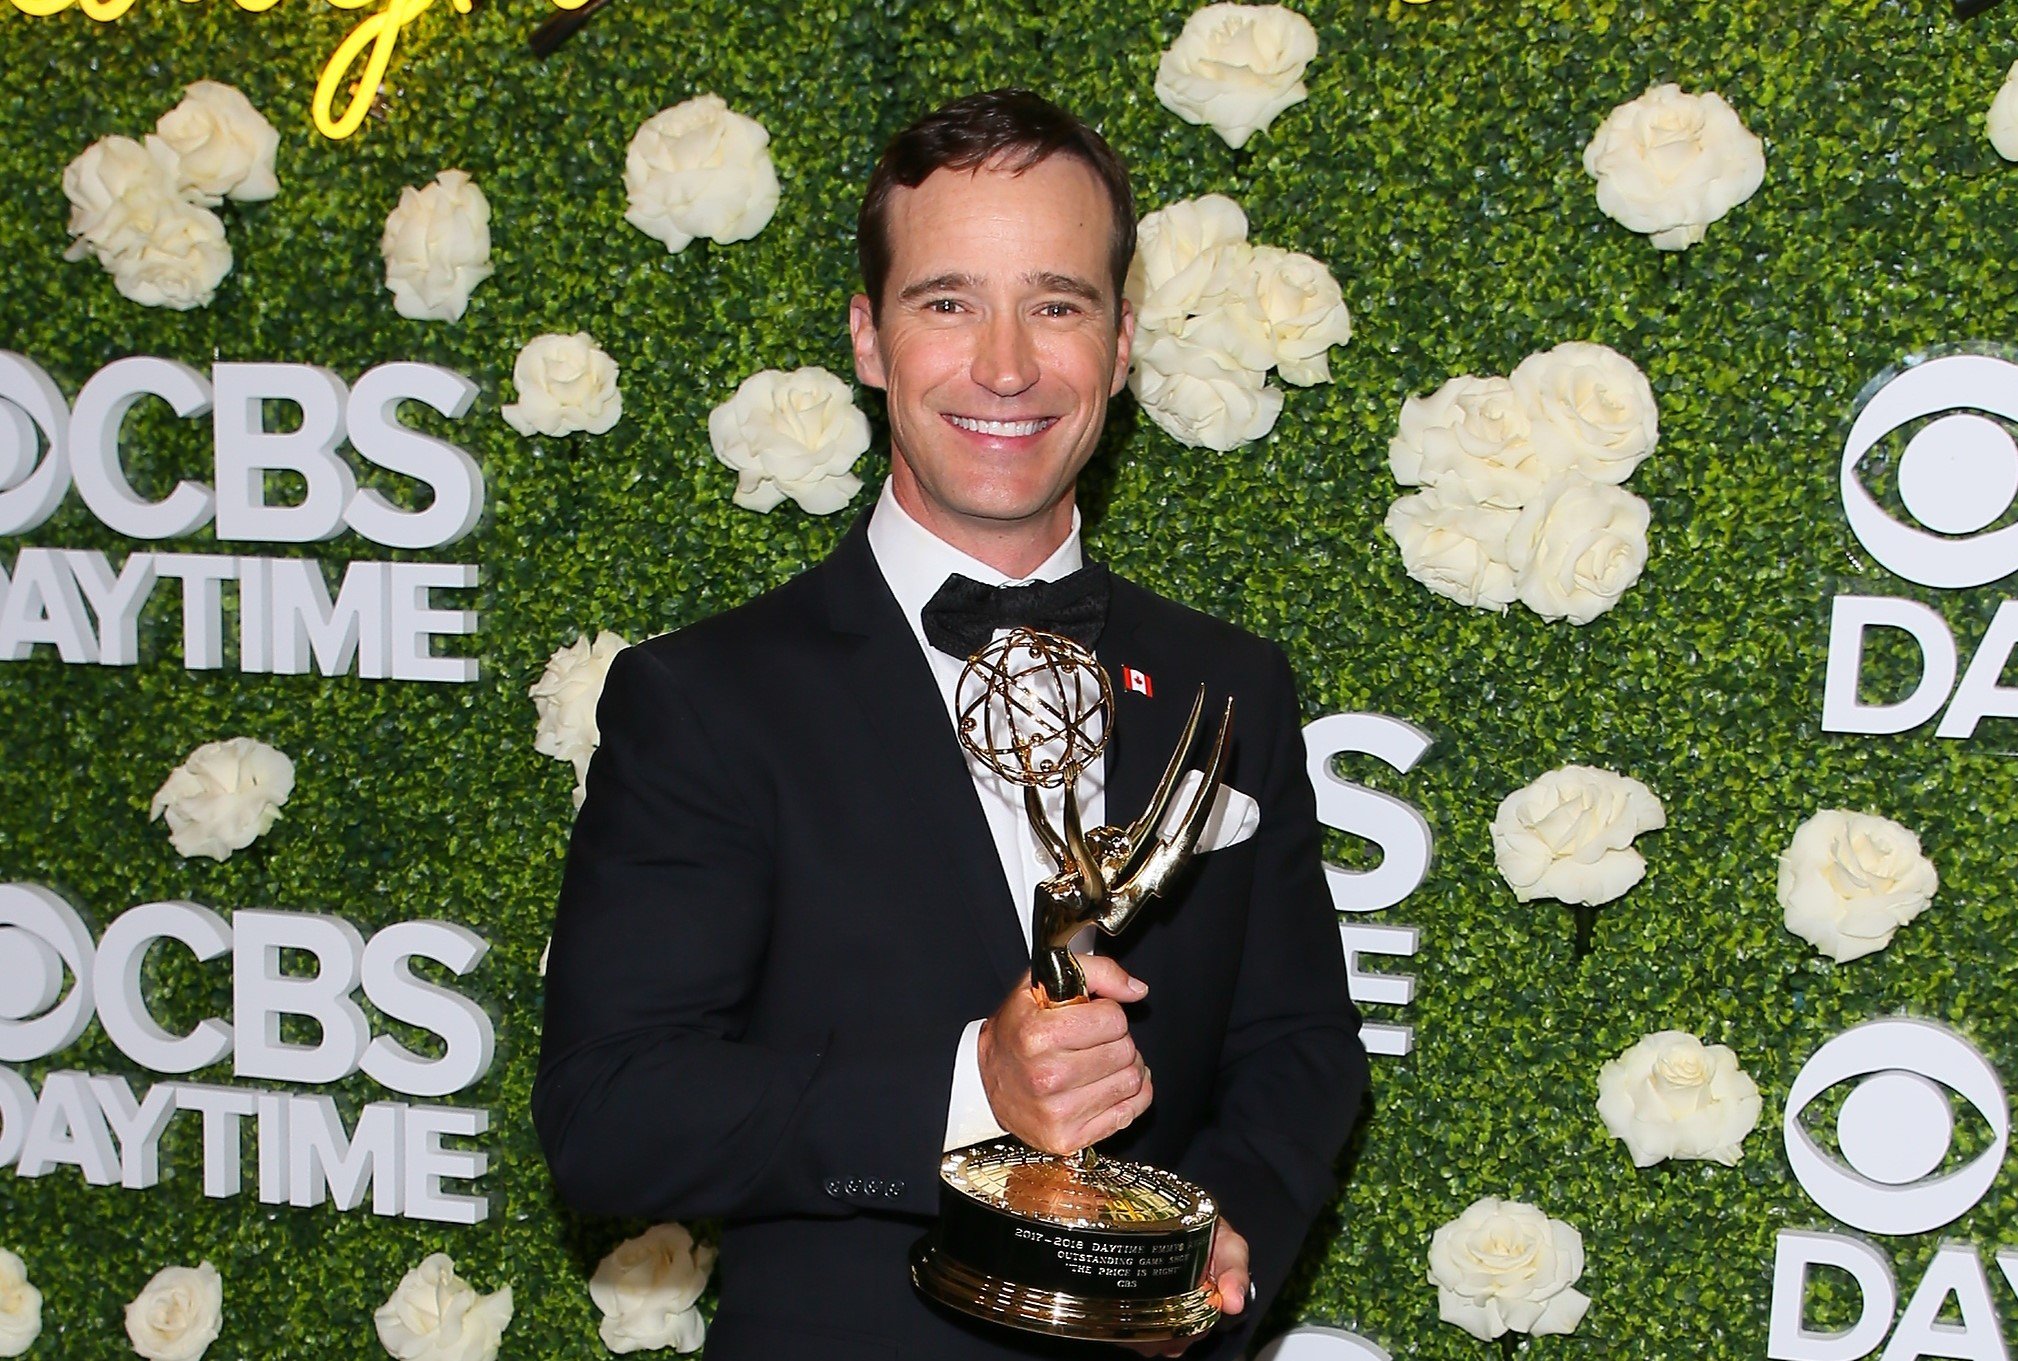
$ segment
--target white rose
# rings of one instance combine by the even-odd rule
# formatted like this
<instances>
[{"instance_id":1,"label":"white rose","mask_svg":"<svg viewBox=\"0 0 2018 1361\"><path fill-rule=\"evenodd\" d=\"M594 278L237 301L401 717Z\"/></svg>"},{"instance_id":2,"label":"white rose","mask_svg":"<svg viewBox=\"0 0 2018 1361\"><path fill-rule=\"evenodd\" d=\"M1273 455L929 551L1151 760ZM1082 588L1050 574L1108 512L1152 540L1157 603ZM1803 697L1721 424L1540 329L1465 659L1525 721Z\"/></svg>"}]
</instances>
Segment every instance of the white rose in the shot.
<instances>
[{"instance_id":1,"label":"white rose","mask_svg":"<svg viewBox=\"0 0 2018 1361\"><path fill-rule=\"evenodd\" d=\"M204 79L189 86L182 101L157 121L157 134L178 152L180 187L207 206L214 206L227 197L241 202L273 199L279 190L274 165L279 133L237 88Z\"/></svg>"},{"instance_id":2,"label":"white rose","mask_svg":"<svg viewBox=\"0 0 2018 1361\"><path fill-rule=\"evenodd\" d=\"M101 255L102 264L112 273L116 291L139 304L187 310L210 303L221 280L231 270L233 258L222 221L208 209L180 202L164 205L149 235L134 248Z\"/></svg>"},{"instance_id":3,"label":"white rose","mask_svg":"<svg viewBox=\"0 0 2018 1361\"><path fill-rule=\"evenodd\" d=\"M522 435L545 434L558 437L578 430L598 434L608 431L621 417L622 403L617 383L618 369L613 359L595 343L586 331L570 335L544 334L525 344L515 360L513 379L520 400L502 407L503 418Z\"/></svg>"},{"instance_id":4,"label":"white rose","mask_svg":"<svg viewBox=\"0 0 2018 1361\"><path fill-rule=\"evenodd\" d=\"M1527 1204L1487 1197L1477 1201L1455 1219L1435 1230L1429 1250L1429 1281L1438 1287L1439 1316L1485 1341L1511 1331L1541 1335L1573 1332L1589 1307L1589 1299L1573 1287L1583 1271L1582 1238L1575 1228Z\"/></svg>"},{"instance_id":5,"label":"white rose","mask_svg":"<svg viewBox=\"0 0 2018 1361\"><path fill-rule=\"evenodd\" d=\"M1125 295L1135 310L1138 335L1179 326L1201 303L1218 270L1218 247L1245 242L1247 221L1239 205L1226 196L1215 194L1171 204L1147 215L1138 223L1136 251L1127 277Z\"/></svg>"},{"instance_id":6,"label":"white rose","mask_svg":"<svg viewBox=\"0 0 2018 1361\"><path fill-rule=\"evenodd\" d=\"M1504 610L1516 597L1515 579L1505 557L1506 537L1518 511L1477 505L1464 497L1461 491L1433 488L1397 499L1389 509L1383 528L1398 546L1408 575L1438 594L1474 608Z\"/></svg>"},{"instance_id":7,"label":"white rose","mask_svg":"<svg viewBox=\"0 0 2018 1361\"><path fill-rule=\"evenodd\" d=\"M1718 94L1690 95L1671 83L1650 88L1645 94L1612 110L1584 149L1583 166L1596 179L1599 208L1630 230L1649 234L1658 249L1679 250L1702 240L1705 228L1756 193L1764 174L1763 144Z\"/></svg>"},{"instance_id":8,"label":"white rose","mask_svg":"<svg viewBox=\"0 0 2018 1361\"><path fill-rule=\"evenodd\" d=\"M744 380L733 397L710 411L709 436L717 459L739 473L735 504L765 513L789 496L810 514L829 514L848 504L863 484L850 470L871 441L868 420L855 405L849 385L822 367L805 367L795 371L763 370Z\"/></svg>"},{"instance_id":9,"label":"white rose","mask_svg":"<svg viewBox=\"0 0 2018 1361\"><path fill-rule=\"evenodd\" d=\"M511 1287L483 1296L455 1273L453 1261L446 1254L434 1253L406 1273L391 1296L373 1314L380 1343L398 1361L495 1361L503 1332L514 1316Z\"/></svg>"},{"instance_id":10,"label":"white rose","mask_svg":"<svg viewBox=\"0 0 2018 1361\"><path fill-rule=\"evenodd\" d=\"M1264 376L1275 363L1275 341L1269 318L1262 308L1256 262L1257 249L1245 242L1223 243L1200 258L1211 270L1200 296L1191 303L1189 315L1147 334L1138 326L1136 343L1140 347L1180 339L1186 348L1213 352L1225 366L1250 370Z\"/></svg>"},{"instance_id":11,"label":"white rose","mask_svg":"<svg viewBox=\"0 0 2018 1361\"><path fill-rule=\"evenodd\" d=\"M1639 780L1598 768L1571 764L1548 773L1502 799L1491 828L1497 868L1521 902L1548 898L1572 904L1599 905L1620 897L1645 876L1645 860L1631 845L1639 834L1666 826L1662 802Z\"/></svg>"},{"instance_id":12,"label":"white rose","mask_svg":"<svg viewBox=\"0 0 2018 1361\"><path fill-rule=\"evenodd\" d=\"M1284 406L1282 389L1265 384L1265 372L1243 366L1230 355L1180 336L1165 334L1137 347L1129 384L1145 412L1163 430L1184 445L1225 452L1268 434Z\"/></svg>"},{"instance_id":13,"label":"white rose","mask_svg":"<svg viewBox=\"0 0 2018 1361\"><path fill-rule=\"evenodd\" d=\"M1189 344L1218 353L1230 365L1263 373L1281 365L1284 379L1302 385L1329 380L1328 347L1350 338L1350 320L1336 282L1322 264L1309 257L1270 247L1228 241L1200 258L1212 267L1201 295L1190 304L1191 316L1168 326L1163 334L1180 336ZM1149 343L1155 336L1144 339L1138 327L1138 343Z\"/></svg>"},{"instance_id":14,"label":"white rose","mask_svg":"<svg viewBox=\"0 0 2018 1361\"><path fill-rule=\"evenodd\" d=\"M1840 964L1887 947L1899 927L1914 919L1928 906L1940 883L1935 866L1922 854L1917 834L1888 818L1843 810L1822 810L1803 822L1779 860L1778 895L1786 928Z\"/></svg>"},{"instance_id":15,"label":"white rose","mask_svg":"<svg viewBox=\"0 0 2018 1361\"><path fill-rule=\"evenodd\" d=\"M1266 129L1277 114L1308 97L1301 78L1318 49L1317 33L1305 17L1280 5L1257 6L1225 3L1209 5L1191 14L1175 43L1163 53L1154 87L1160 103L1191 124L1209 124L1228 145L1239 148L1255 133Z\"/></svg>"},{"instance_id":16,"label":"white rose","mask_svg":"<svg viewBox=\"0 0 2018 1361\"><path fill-rule=\"evenodd\" d=\"M403 186L398 204L387 217L380 247L386 264L386 286L393 292L398 315L417 320L458 320L464 313L471 291L494 271L490 261L489 206L482 192L465 171L450 168L424 187Z\"/></svg>"},{"instance_id":17,"label":"white rose","mask_svg":"<svg viewBox=\"0 0 2018 1361\"><path fill-rule=\"evenodd\" d=\"M1706 1046L1692 1034L1671 1030L1647 1035L1622 1054L1601 1066L1598 1076L1598 1112L1608 1132L1625 1143L1637 1167L1646 1167L1665 1159L1714 1160L1730 1167L1740 1160L1742 1143L1757 1124L1762 1106L1759 1089L1727 1045Z\"/></svg>"},{"instance_id":18,"label":"white rose","mask_svg":"<svg viewBox=\"0 0 2018 1361\"><path fill-rule=\"evenodd\" d=\"M170 1267L157 1272L125 1309L125 1328L135 1351L148 1361L197 1361L220 1332L222 1298L221 1277L213 1266L206 1260L194 1268Z\"/></svg>"},{"instance_id":19,"label":"white rose","mask_svg":"<svg viewBox=\"0 0 2018 1361\"><path fill-rule=\"evenodd\" d=\"M600 741L597 708L609 667L616 654L630 645L614 632L602 631L591 642L585 635L553 653L540 676L528 690L539 716L534 748L541 754L573 763L576 774L575 807L580 808L585 792L584 783L588 764Z\"/></svg>"},{"instance_id":20,"label":"white rose","mask_svg":"<svg viewBox=\"0 0 2018 1361\"><path fill-rule=\"evenodd\" d=\"M689 1231L678 1223L659 1224L619 1245L599 1263L589 1285L591 1298L604 1314L598 1335L613 1353L670 1348L685 1353L698 1349L703 1341L705 1325L696 1304L708 1280L717 1252L711 1245L696 1245Z\"/></svg>"},{"instance_id":21,"label":"white rose","mask_svg":"<svg viewBox=\"0 0 2018 1361\"><path fill-rule=\"evenodd\" d=\"M153 797L149 820L165 817L175 849L186 858L202 855L222 862L270 829L294 786L294 765L285 754L253 738L239 737L202 744L174 769Z\"/></svg>"},{"instance_id":22,"label":"white rose","mask_svg":"<svg viewBox=\"0 0 2018 1361\"><path fill-rule=\"evenodd\" d=\"M1258 309L1267 322L1276 369L1285 381L1302 387L1330 380L1328 353L1330 346L1346 343L1352 335L1351 320L1335 278L1324 264L1310 256L1258 245L1252 251L1253 288Z\"/></svg>"},{"instance_id":23,"label":"white rose","mask_svg":"<svg viewBox=\"0 0 2018 1361\"><path fill-rule=\"evenodd\" d=\"M1524 359L1509 378L1530 416L1530 437L1548 465L1577 470L1596 482L1621 484L1654 449L1658 436L1657 406L1649 381L1633 362L1609 347L1588 342L1568 342Z\"/></svg>"},{"instance_id":24,"label":"white rose","mask_svg":"<svg viewBox=\"0 0 2018 1361\"><path fill-rule=\"evenodd\" d=\"M1552 484L1524 510L1508 536L1508 560L1515 573L1520 601L1545 618L1566 618L1579 626L1614 607L1620 595L1640 578L1648 552L1649 507L1641 498L1616 486L1594 484L1572 475Z\"/></svg>"},{"instance_id":25,"label":"white rose","mask_svg":"<svg viewBox=\"0 0 2018 1361\"><path fill-rule=\"evenodd\" d=\"M17 1357L25 1353L41 1333L41 1293L28 1281L23 1260L11 1251L0 1249L0 1357Z\"/></svg>"},{"instance_id":26,"label":"white rose","mask_svg":"<svg viewBox=\"0 0 2018 1361\"><path fill-rule=\"evenodd\" d=\"M1986 116L1986 132L1998 154L2008 160L2018 161L2018 63L2014 63L1988 110Z\"/></svg>"},{"instance_id":27,"label":"white rose","mask_svg":"<svg viewBox=\"0 0 2018 1361\"><path fill-rule=\"evenodd\" d=\"M61 185L70 204L69 233L77 238L66 251L67 259L78 259L92 251L109 267L108 257L138 249L154 235L160 218L186 206L179 189L179 158L171 145L155 135L142 141L111 135L92 143L66 166Z\"/></svg>"},{"instance_id":28,"label":"white rose","mask_svg":"<svg viewBox=\"0 0 2018 1361\"><path fill-rule=\"evenodd\" d=\"M1531 438L1528 410L1507 378L1456 375L1428 396L1410 396L1403 404L1396 434L1390 442L1389 463L1395 479L1405 485L1441 487L1460 492L1475 503L1518 510L1536 497L1562 470Z\"/></svg>"},{"instance_id":29,"label":"white rose","mask_svg":"<svg viewBox=\"0 0 2018 1361\"><path fill-rule=\"evenodd\" d=\"M750 239L769 222L780 200L780 186L768 151L769 133L757 121L729 110L722 98L706 93L659 112L640 126L628 145L624 180L628 198L627 220L677 253L697 236L723 244Z\"/></svg>"}]
</instances>

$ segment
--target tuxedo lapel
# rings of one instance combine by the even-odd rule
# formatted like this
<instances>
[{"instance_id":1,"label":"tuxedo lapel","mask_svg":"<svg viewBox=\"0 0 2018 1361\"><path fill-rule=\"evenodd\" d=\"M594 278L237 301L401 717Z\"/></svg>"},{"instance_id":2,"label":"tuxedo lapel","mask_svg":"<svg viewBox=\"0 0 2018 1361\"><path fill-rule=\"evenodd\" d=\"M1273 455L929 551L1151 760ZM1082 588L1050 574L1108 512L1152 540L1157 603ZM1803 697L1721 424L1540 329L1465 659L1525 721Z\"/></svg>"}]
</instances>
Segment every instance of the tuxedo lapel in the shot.
<instances>
[{"instance_id":1,"label":"tuxedo lapel","mask_svg":"<svg viewBox=\"0 0 2018 1361\"><path fill-rule=\"evenodd\" d=\"M945 914L965 921L965 928L948 921L946 933L964 932L987 959L1005 993L1030 962L1018 918L1029 906L1014 904L960 744L945 713L944 704L929 665L876 564L867 536L864 514L822 565L830 624L851 643L844 666L849 693L873 730L875 748L889 767L896 803L884 811L892 840L891 873L912 866L944 888Z\"/></svg>"},{"instance_id":2,"label":"tuxedo lapel","mask_svg":"<svg viewBox=\"0 0 2018 1361\"><path fill-rule=\"evenodd\" d=\"M1182 678L1159 663L1154 637L1143 628L1145 596L1139 589L1116 578L1107 621L1095 650L1114 690L1114 717L1105 760L1106 822L1124 827L1142 814L1182 732L1194 694L1181 688ZM1123 668L1133 668L1150 676L1154 694L1148 697L1125 688ZM1186 766L1200 764L1196 751ZM1166 678L1162 683L1154 679L1160 670Z\"/></svg>"}]
</instances>

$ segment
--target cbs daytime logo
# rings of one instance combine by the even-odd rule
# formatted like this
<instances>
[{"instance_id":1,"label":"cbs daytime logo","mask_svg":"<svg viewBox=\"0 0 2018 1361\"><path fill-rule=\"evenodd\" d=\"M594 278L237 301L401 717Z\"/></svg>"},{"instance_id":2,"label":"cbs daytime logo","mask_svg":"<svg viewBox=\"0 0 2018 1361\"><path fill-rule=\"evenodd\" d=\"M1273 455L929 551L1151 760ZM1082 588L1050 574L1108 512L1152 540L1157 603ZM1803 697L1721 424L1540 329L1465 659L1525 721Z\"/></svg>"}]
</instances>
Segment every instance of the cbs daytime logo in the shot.
<instances>
[{"instance_id":1,"label":"cbs daytime logo","mask_svg":"<svg viewBox=\"0 0 2018 1361\"><path fill-rule=\"evenodd\" d=\"M1799 1184L1820 1211L1850 1228L1889 1237L1930 1233L1962 1217L1986 1198L2002 1167L2012 1131L2006 1092L1995 1068L1964 1037L1940 1025L1917 1019L1889 1018L1866 1022L1826 1042L1805 1062L1787 1097L1782 1129L1787 1160ZM2008 1358L1984 1260L1974 1244L1944 1242L1898 1314L1900 1290L1888 1252L1864 1237L1832 1232L1784 1230L1777 1238L1767 1355L1773 1361L1855 1361L1882 1351L1883 1361L1907 1361L1921 1357ZM1810 1327L1808 1302L1817 1267L1847 1274L1858 1309L1855 1321L1839 1330ZM1852 1081L1835 1120L1840 1161L1815 1138L1803 1114L1825 1091ZM1946 1171L1956 1146L1955 1097L1981 1119L1988 1135L1966 1160ZM1999 1248L1994 1259L2007 1284L2018 1290L2018 1248Z\"/></svg>"},{"instance_id":2,"label":"cbs daytime logo","mask_svg":"<svg viewBox=\"0 0 2018 1361\"><path fill-rule=\"evenodd\" d=\"M137 1097L127 1077L63 1069L45 1074L39 1092L11 1064L38 1062L80 1040L95 1015L107 1038L132 1063L159 1074L187 1074L229 1061L234 1078L313 1084L337 1083L361 1072L381 1087L406 1096L439 1097L466 1090L487 1075L496 1049L492 1019L473 999L413 972L418 959L460 978L476 968L489 946L468 928L438 920L394 921L367 938L343 918L300 911L239 910L227 916L181 899L135 905L111 920L95 943L82 916L60 896L39 884L0 883L0 1167L31 1178L74 1166L88 1185L146 1189L161 1181L161 1138L178 1113L201 1126L201 1192L216 1199L242 1194L242 1136L250 1131L259 1202L352 1210L367 1202L375 1214L458 1224L480 1223L489 1213L488 1197L449 1186L481 1177L489 1165L485 1151L444 1144L488 1132L488 1110L380 1099L362 1105L347 1124L332 1097L261 1086L175 1081L154 1083ZM141 977L150 951L168 944L229 968L231 1019L205 1018L177 1035L149 1007ZM425 1034L434 1053L416 1052L375 1025L354 996L360 990L382 1018Z\"/></svg>"},{"instance_id":3,"label":"cbs daytime logo","mask_svg":"<svg viewBox=\"0 0 2018 1361\"><path fill-rule=\"evenodd\" d=\"M1880 385L1857 413L1844 446L1839 475L1842 505L1851 531L1877 564L1906 581L1945 592L1985 587L2018 572L2018 522L1993 529L2018 499L2018 364L1990 353L1947 354L1906 368ZM1964 672L1956 639L1942 615L1923 601L1892 595L1845 595L1833 602L1822 720L1825 731L1874 734L1905 732L1940 714L1937 736L1968 739L1984 717L2018 717L2018 690L1997 684L2018 638L2018 601L2002 602ZM1903 632L1918 646L1920 676L1909 693L1874 703L1860 699L1867 632L1878 627ZM1896 520L1866 486L1863 465L1885 438L1925 419L1906 441L1896 464L1897 497L1917 525Z\"/></svg>"}]
</instances>

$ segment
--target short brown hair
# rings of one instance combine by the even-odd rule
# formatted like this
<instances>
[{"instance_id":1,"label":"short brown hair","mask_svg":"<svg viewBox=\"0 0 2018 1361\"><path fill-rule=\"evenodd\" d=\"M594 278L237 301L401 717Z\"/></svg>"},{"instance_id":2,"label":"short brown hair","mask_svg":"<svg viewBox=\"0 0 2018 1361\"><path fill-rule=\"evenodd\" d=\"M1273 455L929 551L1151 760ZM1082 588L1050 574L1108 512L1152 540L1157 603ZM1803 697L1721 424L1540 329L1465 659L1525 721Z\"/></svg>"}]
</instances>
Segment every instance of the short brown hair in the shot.
<instances>
[{"instance_id":1,"label":"short brown hair","mask_svg":"<svg viewBox=\"0 0 2018 1361\"><path fill-rule=\"evenodd\" d=\"M859 212L857 244L860 271L873 312L879 312L881 295L891 267L887 203L896 188L915 188L938 169L974 171L992 162L1018 174L1058 153L1085 163L1105 190L1113 219L1108 250L1115 298L1120 300L1135 247L1136 228L1133 198L1126 165L1097 131L1065 109L1026 89L1010 88L969 95L950 102L916 120L891 139L874 168Z\"/></svg>"}]
</instances>

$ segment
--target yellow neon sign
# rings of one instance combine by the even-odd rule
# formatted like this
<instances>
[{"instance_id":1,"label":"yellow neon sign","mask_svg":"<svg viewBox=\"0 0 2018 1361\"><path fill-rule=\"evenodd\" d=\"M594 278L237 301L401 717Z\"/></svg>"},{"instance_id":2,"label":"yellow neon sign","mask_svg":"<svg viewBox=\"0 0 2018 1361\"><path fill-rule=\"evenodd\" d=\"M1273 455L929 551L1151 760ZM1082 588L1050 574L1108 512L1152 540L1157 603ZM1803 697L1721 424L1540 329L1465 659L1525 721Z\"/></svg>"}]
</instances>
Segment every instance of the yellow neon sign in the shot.
<instances>
[{"instance_id":1,"label":"yellow neon sign","mask_svg":"<svg viewBox=\"0 0 2018 1361\"><path fill-rule=\"evenodd\" d=\"M348 137L361 124L376 96L395 47L405 27L430 7L434 0L385 0L383 9L363 19L336 49L320 75L311 105L316 128L333 140ZM74 7L96 22L112 22L128 12L136 0L10 0L15 9L30 16L46 17ZM333 106L361 55L364 59L364 70L350 86L352 94L340 115ZM279 0L234 0L240 9L257 13L271 9ZM336 9L360 9L373 0L327 0ZM587 0L551 0L556 7L567 10L579 9ZM473 8L474 0L449 0L456 12L466 14Z\"/></svg>"}]
</instances>

